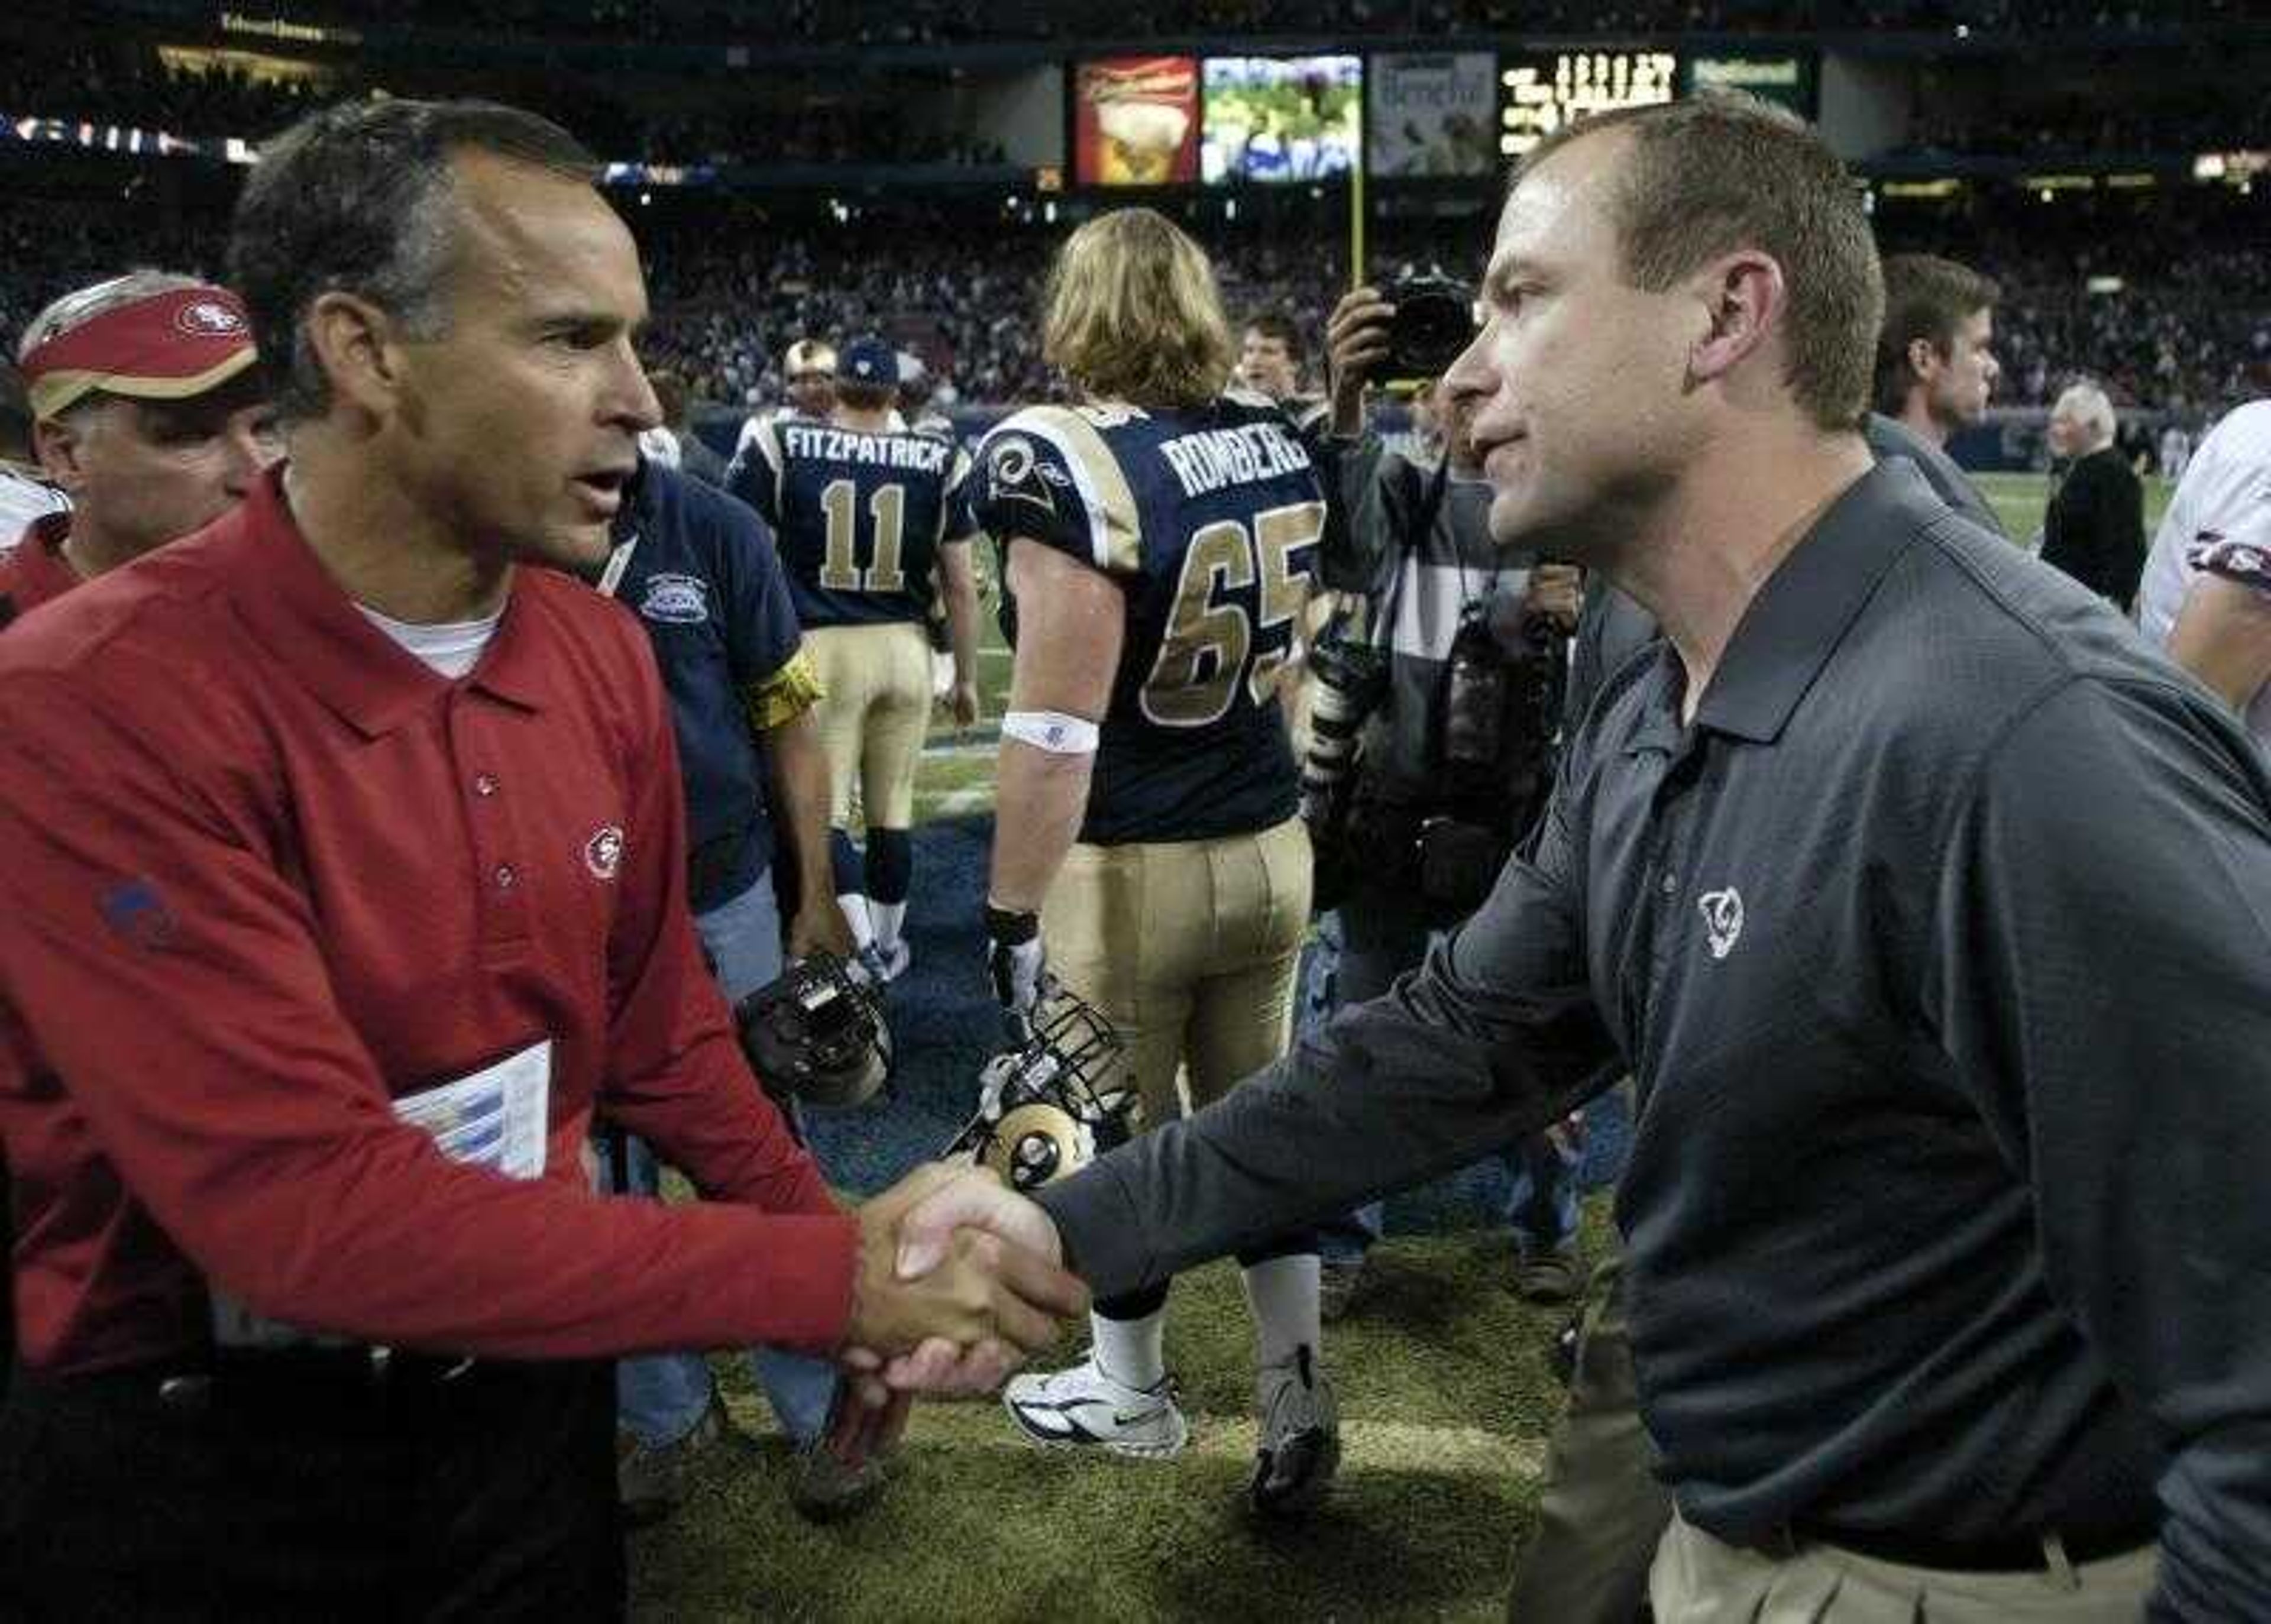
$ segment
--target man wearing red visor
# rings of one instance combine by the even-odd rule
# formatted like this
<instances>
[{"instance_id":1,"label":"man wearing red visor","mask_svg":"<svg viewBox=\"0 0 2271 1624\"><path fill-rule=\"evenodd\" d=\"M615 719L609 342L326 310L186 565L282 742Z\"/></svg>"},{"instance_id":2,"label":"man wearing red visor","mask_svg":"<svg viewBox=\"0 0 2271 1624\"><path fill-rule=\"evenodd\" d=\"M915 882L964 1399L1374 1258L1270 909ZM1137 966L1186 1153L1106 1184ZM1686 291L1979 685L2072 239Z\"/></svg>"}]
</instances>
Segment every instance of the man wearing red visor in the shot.
<instances>
[{"instance_id":1,"label":"man wearing red visor","mask_svg":"<svg viewBox=\"0 0 2271 1624\"><path fill-rule=\"evenodd\" d=\"M0 628L78 584L207 523L240 500L259 471L280 453L244 310L233 294L188 277L145 269L75 291L50 303L26 328L18 366L32 420L32 438L48 481L73 498L73 507L37 516L19 533L0 536ZM4 1394L14 1351L12 1309L0 1290L0 1394ZM0 1238L8 1234L9 1185L4 1158L0 1158Z\"/></svg>"},{"instance_id":2,"label":"man wearing red visor","mask_svg":"<svg viewBox=\"0 0 2271 1624\"><path fill-rule=\"evenodd\" d=\"M281 450L244 309L234 294L190 277L138 270L66 294L48 306L27 327L18 356L33 413L34 447L48 479L71 498L72 510L36 518L0 563L0 623L179 536L200 528L236 503Z\"/></svg>"}]
</instances>

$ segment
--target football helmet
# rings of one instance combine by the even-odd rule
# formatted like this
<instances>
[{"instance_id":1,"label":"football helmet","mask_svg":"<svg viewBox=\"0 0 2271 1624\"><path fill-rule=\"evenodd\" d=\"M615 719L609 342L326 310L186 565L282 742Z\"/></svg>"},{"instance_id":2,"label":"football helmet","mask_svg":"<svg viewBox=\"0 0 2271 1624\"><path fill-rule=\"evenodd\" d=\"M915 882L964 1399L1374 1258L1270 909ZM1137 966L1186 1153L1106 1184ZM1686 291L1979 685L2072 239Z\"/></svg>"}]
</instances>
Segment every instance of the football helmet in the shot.
<instances>
[{"instance_id":1,"label":"football helmet","mask_svg":"<svg viewBox=\"0 0 2271 1624\"><path fill-rule=\"evenodd\" d=\"M782 370L785 376L793 379L801 374L818 373L833 376L838 371L838 356L835 347L821 339L805 339L790 344L783 357Z\"/></svg>"},{"instance_id":2,"label":"football helmet","mask_svg":"<svg viewBox=\"0 0 2271 1624\"><path fill-rule=\"evenodd\" d=\"M742 1049L766 1089L817 1108L844 1108L865 1103L882 1084L890 1070L891 1049L889 1030L870 991L839 957L817 951L790 965L781 976L742 999L733 1011Z\"/></svg>"},{"instance_id":3,"label":"football helmet","mask_svg":"<svg viewBox=\"0 0 2271 1624\"><path fill-rule=\"evenodd\" d=\"M944 1151L945 1157L964 1156L996 1172L1012 1188L1027 1192L1067 1176L1126 1136L1136 1094L1113 1074L1123 1041L1099 1012L1075 995L1053 987L1032 1012L1028 1035L1020 1047L990 1059L981 1072L979 1109Z\"/></svg>"}]
</instances>

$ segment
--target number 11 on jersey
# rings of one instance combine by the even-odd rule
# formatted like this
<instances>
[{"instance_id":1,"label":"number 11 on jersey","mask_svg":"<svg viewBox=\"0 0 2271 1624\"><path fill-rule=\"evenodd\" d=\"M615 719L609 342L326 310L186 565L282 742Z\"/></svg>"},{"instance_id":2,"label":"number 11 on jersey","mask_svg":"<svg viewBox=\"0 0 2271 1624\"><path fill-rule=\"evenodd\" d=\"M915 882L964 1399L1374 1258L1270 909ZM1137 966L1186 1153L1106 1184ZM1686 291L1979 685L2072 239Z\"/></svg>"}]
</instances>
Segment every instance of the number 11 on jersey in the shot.
<instances>
[{"instance_id":1,"label":"number 11 on jersey","mask_svg":"<svg viewBox=\"0 0 2271 1624\"><path fill-rule=\"evenodd\" d=\"M873 491L867 504L875 537L872 561L864 570L858 562L858 484L852 479L838 479L823 487L821 499L826 519L825 548L819 583L829 591L896 592L905 589L901 547L905 499L904 487L895 482L880 485Z\"/></svg>"}]
</instances>

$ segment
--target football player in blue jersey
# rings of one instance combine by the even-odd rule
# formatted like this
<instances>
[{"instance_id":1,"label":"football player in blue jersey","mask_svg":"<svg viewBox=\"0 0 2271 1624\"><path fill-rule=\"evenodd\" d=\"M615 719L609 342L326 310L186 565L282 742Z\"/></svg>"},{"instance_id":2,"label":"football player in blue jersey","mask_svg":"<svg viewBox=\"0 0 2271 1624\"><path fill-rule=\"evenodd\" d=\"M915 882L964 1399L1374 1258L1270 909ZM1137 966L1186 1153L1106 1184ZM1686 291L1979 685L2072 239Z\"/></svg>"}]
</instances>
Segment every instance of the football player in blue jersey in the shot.
<instances>
[{"instance_id":1,"label":"football player in blue jersey","mask_svg":"<svg viewBox=\"0 0 2271 1624\"><path fill-rule=\"evenodd\" d=\"M1298 776L1275 683L1308 598L1327 508L1309 453L1276 405L1249 392L1227 393L1235 352L1210 268L1203 250L1158 212L1131 208L1090 221L1066 242L1049 282L1044 354L1081 391L1083 405L1028 408L994 428L978 452L976 513L1002 551L1016 663L1002 741L987 925L994 989L1015 1023L1032 1009L1048 974L1098 1007L1120 1031L1146 1125L1180 1115L1180 1072L1195 1109L1277 1058L1288 1040L1295 972L1310 906L1311 852L1296 809ZM1336 1404L1322 1369L1315 1237L1303 1233L1240 1255L1258 1334L1260 1458L1250 1492L1257 1509L1274 1514L1306 1510L1329 1487L1340 1455ZM1188 1434L1165 1368L1163 1287L1095 1306L1092 1350L1076 1367L1012 1382L1004 1398L1018 1426L1038 1441L1158 1458L1177 1453Z\"/></svg>"},{"instance_id":2,"label":"football player in blue jersey","mask_svg":"<svg viewBox=\"0 0 2271 1624\"><path fill-rule=\"evenodd\" d=\"M729 472L728 486L773 525L800 622L825 694L815 710L830 767L832 819L838 832L837 889L870 973L885 981L903 973L912 957L901 931L912 881L912 786L934 698L925 615L942 592L955 670L949 701L957 726L974 725L979 710L976 667L977 594L969 545L973 533L964 485L970 458L953 440L895 427L897 360L891 346L871 337L848 343L839 354L833 411L827 423L778 419L758 424ZM852 855L848 839L856 789L866 823L864 862Z\"/></svg>"},{"instance_id":3,"label":"football player in blue jersey","mask_svg":"<svg viewBox=\"0 0 2271 1624\"><path fill-rule=\"evenodd\" d=\"M803 338L790 344L783 354L780 369L785 401L771 409L753 413L743 421L733 455L736 461L748 453L760 428L768 422L781 424L800 421L825 423L835 406L838 357L836 347L823 339Z\"/></svg>"}]
</instances>

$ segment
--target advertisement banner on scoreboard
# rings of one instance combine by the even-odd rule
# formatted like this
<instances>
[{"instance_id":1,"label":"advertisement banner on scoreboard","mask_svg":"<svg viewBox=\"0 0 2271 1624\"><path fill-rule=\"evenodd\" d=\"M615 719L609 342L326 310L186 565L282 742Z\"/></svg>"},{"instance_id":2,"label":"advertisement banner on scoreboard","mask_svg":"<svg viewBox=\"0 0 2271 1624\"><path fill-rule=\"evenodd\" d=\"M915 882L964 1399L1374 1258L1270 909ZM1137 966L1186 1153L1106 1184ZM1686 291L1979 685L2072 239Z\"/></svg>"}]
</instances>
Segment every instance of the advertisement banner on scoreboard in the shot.
<instances>
[{"instance_id":1,"label":"advertisement banner on scoreboard","mask_svg":"<svg viewBox=\"0 0 2271 1624\"><path fill-rule=\"evenodd\" d=\"M1075 102L1075 174L1076 183L1086 186L1165 185L1195 182L1199 176L1200 113L1198 61L1185 56L1098 60L1081 64L1076 71Z\"/></svg>"},{"instance_id":2,"label":"advertisement banner on scoreboard","mask_svg":"<svg viewBox=\"0 0 2271 1624\"><path fill-rule=\"evenodd\" d=\"M1684 96L1715 89L1745 92L1779 105L1811 122L1817 115L1818 89L1817 59L1812 53L1739 50L1697 54L1683 60L1680 70L1680 93Z\"/></svg>"},{"instance_id":3,"label":"advertisement banner on scoreboard","mask_svg":"<svg viewBox=\"0 0 2271 1624\"><path fill-rule=\"evenodd\" d=\"M1300 183L1346 177L1361 160L1362 120L1362 60L1353 55L1290 58L1212 57L1205 59L1201 172L1206 183Z\"/></svg>"},{"instance_id":4,"label":"advertisement banner on scoreboard","mask_svg":"<svg viewBox=\"0 0 2271 1624\"><path fill-rule=\"evenodd\" d=\"M1370 59L1367 87L1367 145L1371 175L1389 179L1483 175L1491 173L1496 163L1497 62L1492 52L1376 55Z\"/></svg>"}]
</instances>

